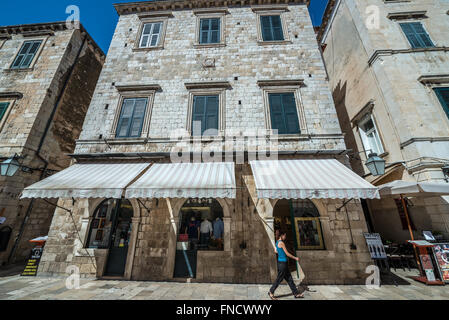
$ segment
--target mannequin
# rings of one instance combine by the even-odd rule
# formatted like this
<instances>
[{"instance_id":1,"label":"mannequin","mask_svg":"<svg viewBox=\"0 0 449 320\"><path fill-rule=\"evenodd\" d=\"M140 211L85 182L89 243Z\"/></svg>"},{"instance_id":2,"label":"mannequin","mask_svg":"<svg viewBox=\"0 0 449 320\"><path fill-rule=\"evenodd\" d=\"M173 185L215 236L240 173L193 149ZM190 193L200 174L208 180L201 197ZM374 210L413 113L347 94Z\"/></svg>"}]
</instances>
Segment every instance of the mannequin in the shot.
<instances>
[{"instance_id":1,"label":"mannequin","mask_svg":"<svg viewBox=\"0 0 449 320\"><path fill-rule=\"evenodd\" d=\"M217 217L213 225L213 238L217 240L218 244L218 249L221 250L223 249L223 245L224 229L224 224L220 217Z\"/></svg>"},{"instance_id":2,"label":"mannequin","mask_svg":"<svg viewBox=\"0 0 449 320\"><path fill-rule=\"evenodd\" d=\"M204 216L200 229L201 234L200 239L201 247L203 248L207 248L210 239L212 235L213 230L212 223L205 217Z\"/></svg>"}]
</instances>

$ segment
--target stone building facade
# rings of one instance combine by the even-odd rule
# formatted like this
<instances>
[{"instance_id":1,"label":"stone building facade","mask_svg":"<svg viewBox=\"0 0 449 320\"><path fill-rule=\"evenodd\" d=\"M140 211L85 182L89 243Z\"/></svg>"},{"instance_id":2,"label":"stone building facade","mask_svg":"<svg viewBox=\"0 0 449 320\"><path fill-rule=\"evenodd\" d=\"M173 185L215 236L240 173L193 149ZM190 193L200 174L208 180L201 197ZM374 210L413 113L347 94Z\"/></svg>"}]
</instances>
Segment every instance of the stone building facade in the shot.
<instances>
[{"instance_id":1,"label":"stone building facade","mask_svg":"<svg viewBox=\"0 0 449 320\"><path fill-rule=\"evenodd\" d=\"M331 0L325 14L324 22L318 34L329 76L337 111L348 148L361 153L352 158L353 168L376 186L396 180L417 181L449 182L442 169L449 161L449 113L448 104L449 70L448 41L447 36L449 2L438 0L403 1L364 0ZM449 197L434 197L423 199L413 198L409 204L410 215L415 227L415 238L421 238L423 230L433 231L447 240L449 236ZM411 238L403 216L397 213L404 209L392 199L369 201L374 229L382 234L384 240L403 241ZM362 163L367 159L363 150L374 149L387 163L386 173L379 177L371 176Z\"/></svg>"},{"instance_id":2,"label":"stone building facade","mask_svg":"<svg viewBox=\"0 0 449 320\"><path fill-rule=\"evenodd\" d=\"M22 261L29 258L31 245L27 242L34 238L47 235L54 212L54 207L39 199L33 200L18 200L24 188L70 165L71 159L68 154L73 153L75 142L78 137L104 61L104 54L87 33L81 25L79 29L68 29L65 22L37 24L0 27L0 162L16 155L18 162L24 167L13 176L0 176L0 217L7 218L0 226L4 236L12 231L9 237L2 237L2 249L0 253L0 265L10 262Z\"/></svg>"},{"instance_id":3,"label":"stone building facade","mask_svg":"<svg viewBox=\"0 0 449 320\"><path fill-rule=\"evenodd\" d=\"M222 250L196 251L196 282L270 283L276 275L276 260L274 251L275 225L284 215L290 217L289 199L257 199L253 174L248 158L254 149L250 142L258 129L265 141L268 136L277 138L280 160L317 159L336 159L349 166L346 148L329 88L325 70L308 11L308 1L297 0L291 1L169 1L115 4L120 18L73 156L79 166L116 164L124 166L139 163L159 164L170 163L179 146L190 158L207 148L219 137L219 149L225 148L225 140L231 137L244 138L241 143L230 143L231 162L235 162L236 197L205 199L219 208L224 227ZM312 218L323 243L321 248L297 250L308 283L362 283L366 277L365 270L371 261L362 233L367 231L364 215L359 200L352 201L346 207L347 211L336 211L345 201L341 199L313 199L306 202L316 214ZM118 278L132 280L170 280L184 277L176 276L179 239L184 230L181 219L186 204L203 199L155 196L120 200L132 212L124 269ZM49 236L39 268L39 275L64 276L72 266L79 268L82 276L108 278L112 249L90 246L93 231L102 221L95 221L108 198L85 195L74 199L61 199L53 219ZM286 92L295 98L296 123L302 131L296 133L272 135L269 103L272 92ZM191 135L198 96L217 96L218 117L215 137ZM130 103L135 105L145 98L146 106L136 137L122 137L124 107ZM269 39L261 21L270 21L273 30L282 31ZM243 152L243 161L237 161L235 152ZM292 242L295 234L288 232Z\"/></svg>"}]
</instances>

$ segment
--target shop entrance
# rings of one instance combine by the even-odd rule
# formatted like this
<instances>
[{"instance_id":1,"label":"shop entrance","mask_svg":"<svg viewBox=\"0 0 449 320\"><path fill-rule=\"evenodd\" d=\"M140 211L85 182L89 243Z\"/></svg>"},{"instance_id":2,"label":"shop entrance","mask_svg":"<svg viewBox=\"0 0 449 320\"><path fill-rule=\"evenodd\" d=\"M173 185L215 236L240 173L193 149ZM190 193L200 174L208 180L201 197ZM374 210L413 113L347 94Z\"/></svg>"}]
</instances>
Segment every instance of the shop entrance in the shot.
<instances>
[{"instance_id":1,"label":"shop entrance","mask_svg":"<svg viewBox=\"0 0 449 320\"><path fill-rule=\"evenodd\" d=\"M189 199L183 206L179 213L177 248L176 252L174 278L196 278L197 260L198 251L206 250L213 251L223 251L224 243L224 234L223 209L217 200L213 199Z\"/></svg>"},{"instance_id":2,"label":"shop entrance","mask_svg":"<svg viewBox=\"0 0 449 320\"><path fill-rule=\"evenodd\" d=\"M96 209L91 223L88 243L90 248L110 249L109 250L104 276L124 276L128 251L132 228L133 209L131 204L128 200L108 199L101 203Z\"/></svg>"},{"instance_id":3,"label":"shop entrance","mask_svg":"<svg viewBox=\"0 0 449 320\"><path fill-rule=\"evenodd\" d=\"M279 236L280 231L284 231L287 233L287 237L285 243L287 249L291 254L295 254L296 250L295 239L295 234L294 225L292 224L292 220L291 205L289 201L284 199L285 200L279 200L276 205L273 212L274 220L274 229L276 242ZM296 272L296 263L293 259L288 259L289 268L291 272Z\"/></svg>"}]
</instances>

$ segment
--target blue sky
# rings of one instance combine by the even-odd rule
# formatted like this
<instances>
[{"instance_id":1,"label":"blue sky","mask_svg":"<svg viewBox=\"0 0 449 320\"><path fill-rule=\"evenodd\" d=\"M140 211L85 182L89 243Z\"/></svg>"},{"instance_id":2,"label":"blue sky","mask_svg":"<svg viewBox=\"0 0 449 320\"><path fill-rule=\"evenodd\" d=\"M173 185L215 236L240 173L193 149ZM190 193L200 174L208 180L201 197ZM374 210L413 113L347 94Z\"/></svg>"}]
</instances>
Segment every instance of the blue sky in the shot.
<instances>
[{"instance_id":1,"label":"blue sky","mask_svg":"<svg viewBox=\"0 0 449 320\"><path fill-rule=\"evenodd\" d=\"M112 5L113 3L130 2L134 0L43 0L39 1L33 0L22 0L20 3L20 12L17 8L18 1L14 0L0 0L0 25L11 25L61 21L65 21L67 17L66 10L67 6L72 5L77 5L80 9L80 21L106 54L114 32L118 17ZM328 0L311 0L310 12L314 25L320 25L323 12Z\"/></svg>"}]
</instances>

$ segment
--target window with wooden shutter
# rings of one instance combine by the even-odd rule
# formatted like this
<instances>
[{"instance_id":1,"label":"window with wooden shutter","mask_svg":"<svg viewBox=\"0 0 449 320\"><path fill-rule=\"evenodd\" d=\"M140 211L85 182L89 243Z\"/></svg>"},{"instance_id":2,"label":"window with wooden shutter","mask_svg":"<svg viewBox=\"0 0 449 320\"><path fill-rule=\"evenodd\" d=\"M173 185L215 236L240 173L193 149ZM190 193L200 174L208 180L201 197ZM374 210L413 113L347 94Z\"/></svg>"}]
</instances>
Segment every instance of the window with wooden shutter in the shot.
<instances>
[{"instance_id":1,"label":"window with wooden shutter","mask_svg":"<svg viewBox=\"0 0 449 320\"><path fill-rule=\"evenodd\" d=\"M430 38L428 34L424 29L422 23L418 22L411 23L399 23L410 44L414 48L421 48L434 47L434 45Z\"/></svg>"},{"instance_id":2,"label":"window with wooden shutter","mask_svg":"<svg viewBox=\"0 0 449 320\"><path fill-rule=\"evenodd\" d=\"M130 98L122 100L123 102L119 120L116 132L116 137L118 138L137 137L141 136L148 100L147 98Z\"/></svg>"},{"instance_id":3,"label":"window with wooden shutter","mask_svg":"<svg viewBox=\"0 0 449 320\"><path fill-rule=\"evenodd\" d=\"M42 40L36 40L34 41L25 41L22 46L11 67L11 69L24 69L29 68L36 54L37 53L42 42Z\"/></svg>"},{"instance_id":4,"label":"window with wooden shutter","mask_svg":"<svg viewBox=\"0 0 449 320\"><path fill-rule=\"evenodd\" d=\"M216 130L216 134L211 134L211 131L208 132L208 135L214 135L218 134L219 124L219 95L214 95L212 96L194 96L192 115L192 135L204 135L205 131L213 129ZM200 133L198 127L197 127L200 123Z\"/></svg>"},{"instance_id":5,"label":"window with wooden shutter","mask_svg":"<svg viewBox=\"0 0 449 320\"><path fill-rule=\"evenodd\" d=\"M157 47L159 44L162 32L163 23L161 22L155 22L153 23L148 23L144 24L142 31L142 33L140 43L140 48L146 48Z\"/></svg>"},{"instance_id":6,"label":"window with wooden shutter","mask_svg":"<svg viewBox=\"0 0 449 320\"><path fill-rule=\"evenodd\" d=\"M449 88L445 87L447 88L436 88L434 89L441 104L445 112L449 119Z\"/></svg>"},{"instance_id":7,"label":"window with wooden shutter","mask_svg":"<svg viewBox=\"0 0 449 320\"><path fill-rule=\"evenodd\" d=\"M281 16L279 15L264 15L266 16L261 16L261 25L262 37L263 41L283 41L284 39L283 31L282 27Z\"/></svg>"},{"instance_id":8,"label":"window with wooden shutter","mask_svg":"<svg viewBox=\"0 0 449 320\"><path fill-rule=\"evenodd\" d=\"M7 109L9 105L9 103L7 102L0 102L0 122L2 121L4 116L6 113Z\"/></svg>"},{"instance_id":9,"label":"window with wooden shutter","mask_svg":"<svg viewBox=\"0 0 449 320\"><path fill-rule=\"evenodd\" d=\"M294 93L271 93L268 95L269 99L271 122L271 126L273 130L278 130L278 134L300 134L300 129L297 108Z\"/></svg>"},{"instance_id":10,"label":"window with wooden shutter","mask_svg":"<svg viewBox=\"0 0 449 320\"><path fill-rule=\"evenodd\" d=\"M211 44L220 43L220 18L204 18L200 19L200 28L199 43L202 44Z\"/></svg>"}]
</instances>

